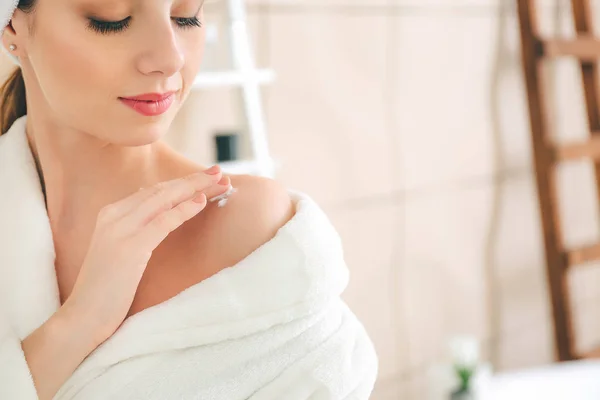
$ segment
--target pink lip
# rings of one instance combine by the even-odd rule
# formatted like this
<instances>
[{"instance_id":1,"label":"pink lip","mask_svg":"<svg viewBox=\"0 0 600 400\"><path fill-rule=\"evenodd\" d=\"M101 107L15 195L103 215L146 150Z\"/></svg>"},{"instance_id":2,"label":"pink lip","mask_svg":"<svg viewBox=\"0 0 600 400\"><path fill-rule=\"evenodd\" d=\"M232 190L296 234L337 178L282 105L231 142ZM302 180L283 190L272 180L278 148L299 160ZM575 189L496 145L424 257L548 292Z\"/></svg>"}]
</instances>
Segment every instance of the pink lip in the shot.
<instances>
[{"instance_id":1,"label":"pink lip","mask_svg":"<svg viewBox=\"0 0 600 400\"><path fill-rule=\"evenodd\" d=\"M129 97L122 97L120 98L124 99L143 101L159 101L164 100L177 91L168 91L170 92L160 93L147 93Z\"/></svg>"},{"instance_id":2,"label":"pink lip","mask_svg":"<svg viewBox=\"0 0 600 400\"><path fill-rule=\"evenodd\" d=\"M162 114L167 111L175 99L175 95L171 93L171 94L156 101L147 101L128 98L119 98L124 104L130 107L141 114L147 116L156 116Z\"/></svg>"}]
</instances>

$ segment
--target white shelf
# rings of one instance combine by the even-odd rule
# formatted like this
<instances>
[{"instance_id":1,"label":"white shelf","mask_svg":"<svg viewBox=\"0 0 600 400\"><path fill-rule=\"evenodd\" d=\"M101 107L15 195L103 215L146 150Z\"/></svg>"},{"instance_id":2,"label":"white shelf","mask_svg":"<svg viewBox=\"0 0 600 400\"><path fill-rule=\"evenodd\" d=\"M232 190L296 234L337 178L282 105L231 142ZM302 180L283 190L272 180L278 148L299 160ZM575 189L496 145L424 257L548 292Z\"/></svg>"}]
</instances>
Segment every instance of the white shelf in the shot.
<instances>
[{"instance_id":1,"label":"white shelf","mask_svg":"<svg viewBox=\"0 0 600 400\"><path fill-rule=\"evenodd\" d=\"M218 163L226 174L242 175L246 174L253 175L262 175L264 171L264 164L263 166L256 160L241 160L237 161L230 161ZM271 165L275 168L280 164L270 159ZM265 167L269 168L271 166L268 165Z\"/></svg>"},{"instance_id":2,"label":"white shelf","mask_svg":"<svg viewBox=\"0 0 600 400\"><path fill-rule=\"evenodd\" d=\"M247 83L256 81L259 84L268 84L274 81L275 77L274 71L270 69L258 69L252 71L247 75L239 71L234 70L226 71L202 72L197 75L192 88L194 89L205 88L231 86L242 86Z\"/></svg>"},{"instance_id":3,"label":"white shelf","mask_svg":"<svg viewBox=\"0 0 600 400\"><path fill-rule=\"evenodd\" d=\"M273 178L276 166L269 152L261 94L261 85L270 84L275 80L274 70L258 68L255 64L252 53L246 19L245 0L225 0L228 25L228 46L231 53L231 67L224 71L214 66L208 69L202 69L195 78L191 90L197 90L207 88L237 88L242 98L242 109L248 130L250 149L250 154L247 159L219 163L225 173L236 175L255 175ZM218 55L217 42L218 31L214 25L207 33L207 39L209 43L207 61L219 58L218 56L210 57L211 54Z\"/></svg>"}]
</instances>

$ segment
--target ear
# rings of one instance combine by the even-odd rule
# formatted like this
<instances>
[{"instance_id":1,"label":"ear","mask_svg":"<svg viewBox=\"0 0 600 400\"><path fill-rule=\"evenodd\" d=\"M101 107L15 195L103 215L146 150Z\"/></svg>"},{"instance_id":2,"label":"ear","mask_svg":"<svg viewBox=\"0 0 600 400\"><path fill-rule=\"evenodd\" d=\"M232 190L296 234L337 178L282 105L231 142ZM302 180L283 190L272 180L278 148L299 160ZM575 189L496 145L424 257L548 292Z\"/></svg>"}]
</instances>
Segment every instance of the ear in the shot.
<instances>
[{"instance_id":1,"label":"ear","mask_svg":"<svg viewBox=\"0 0 600 400\"><path fill-rule=\"evenodd\" d=\"M13 35L17 35L16 34L15 24L18 28L19 24L20 23L14 23L18 20L22 19L23 15L24 16L22 11L17 8L18 9L15 9L6 27L5 26L5 31L7 31Z\"/></svg>"},{"instance_id":2,"label":"ear","mask_svg":"<svg viewBox=\"0 0 600 400\"><path fill-rule=\"evenodd\" d=\"M24 18L25 18L25 14L20 10L16 9L13 14L11 19L7 25L4 29L2 33L2 46L11 54L18 56L18 52L23 49L22 36L23 36L22 27L27 28L22 24L27 23ZM9 51L9 45L14 44L18 47L15 51ZM20 34L17 33L18 30Z\"/></svg>"},{"instance_id":3,"label":"ear","mask_svg":"<svg viewBox=\"0 0 600 400\"><path fill-rule=\"evenodd\" d=\"M13 26L13 19L11 19L8 23L8 24L5 29L6 30L11 30L9 31L13 34L16 34L16 32Z\"/></svg>"},{"instance_id":4,"label":"ear","mask_svg":"<svg viewBox=\"0 0 600 400\"><path fill-rule=\"evenodd\" d=\"M7 26L4 29L2 33L2 44L7 50L9 47L11 43L12 45L15 41L16 33L12 25L12 19Z\"/></svg>"}]
</instances>

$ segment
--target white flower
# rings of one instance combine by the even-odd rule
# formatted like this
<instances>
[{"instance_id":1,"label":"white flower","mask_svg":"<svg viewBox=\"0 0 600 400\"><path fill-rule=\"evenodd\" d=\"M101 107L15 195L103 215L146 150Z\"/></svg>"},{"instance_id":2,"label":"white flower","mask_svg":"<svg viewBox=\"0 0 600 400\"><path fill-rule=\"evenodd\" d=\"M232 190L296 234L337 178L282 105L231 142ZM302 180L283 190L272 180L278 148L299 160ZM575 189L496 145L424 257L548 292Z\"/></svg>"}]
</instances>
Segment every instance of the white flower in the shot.
<instances>
[{"instance_id":1,"label":"white flower","mask_svg":"<svg viewBox=\"0 0 600 400\"><path fill-rule=\"evenodd\" d=\"M476 338L471 336L458 336L451 339L450 343L450 347L453 364L458 367L475 368L479 361L479 344Z\"/></svg>"}]
</instances>

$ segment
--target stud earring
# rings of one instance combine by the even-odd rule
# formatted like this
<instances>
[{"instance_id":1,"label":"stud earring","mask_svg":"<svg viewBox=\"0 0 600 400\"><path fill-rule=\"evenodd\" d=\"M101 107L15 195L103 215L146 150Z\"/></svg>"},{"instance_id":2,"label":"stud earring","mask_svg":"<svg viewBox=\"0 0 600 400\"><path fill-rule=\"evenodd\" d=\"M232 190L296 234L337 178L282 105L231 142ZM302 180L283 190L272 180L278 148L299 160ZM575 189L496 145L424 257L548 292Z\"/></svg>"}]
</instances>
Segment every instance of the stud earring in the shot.
<instances>
[{"instance_id":1,"label":"stud earring","mask_svg":"<svg viewBox=\"0 0 600 400\"><path fill-rule=\"evenodd\" d=\"M16 45L15 44L11 44L9 47L10 50L13 51L16 49Z\"/></svg>"}]
</instances>

